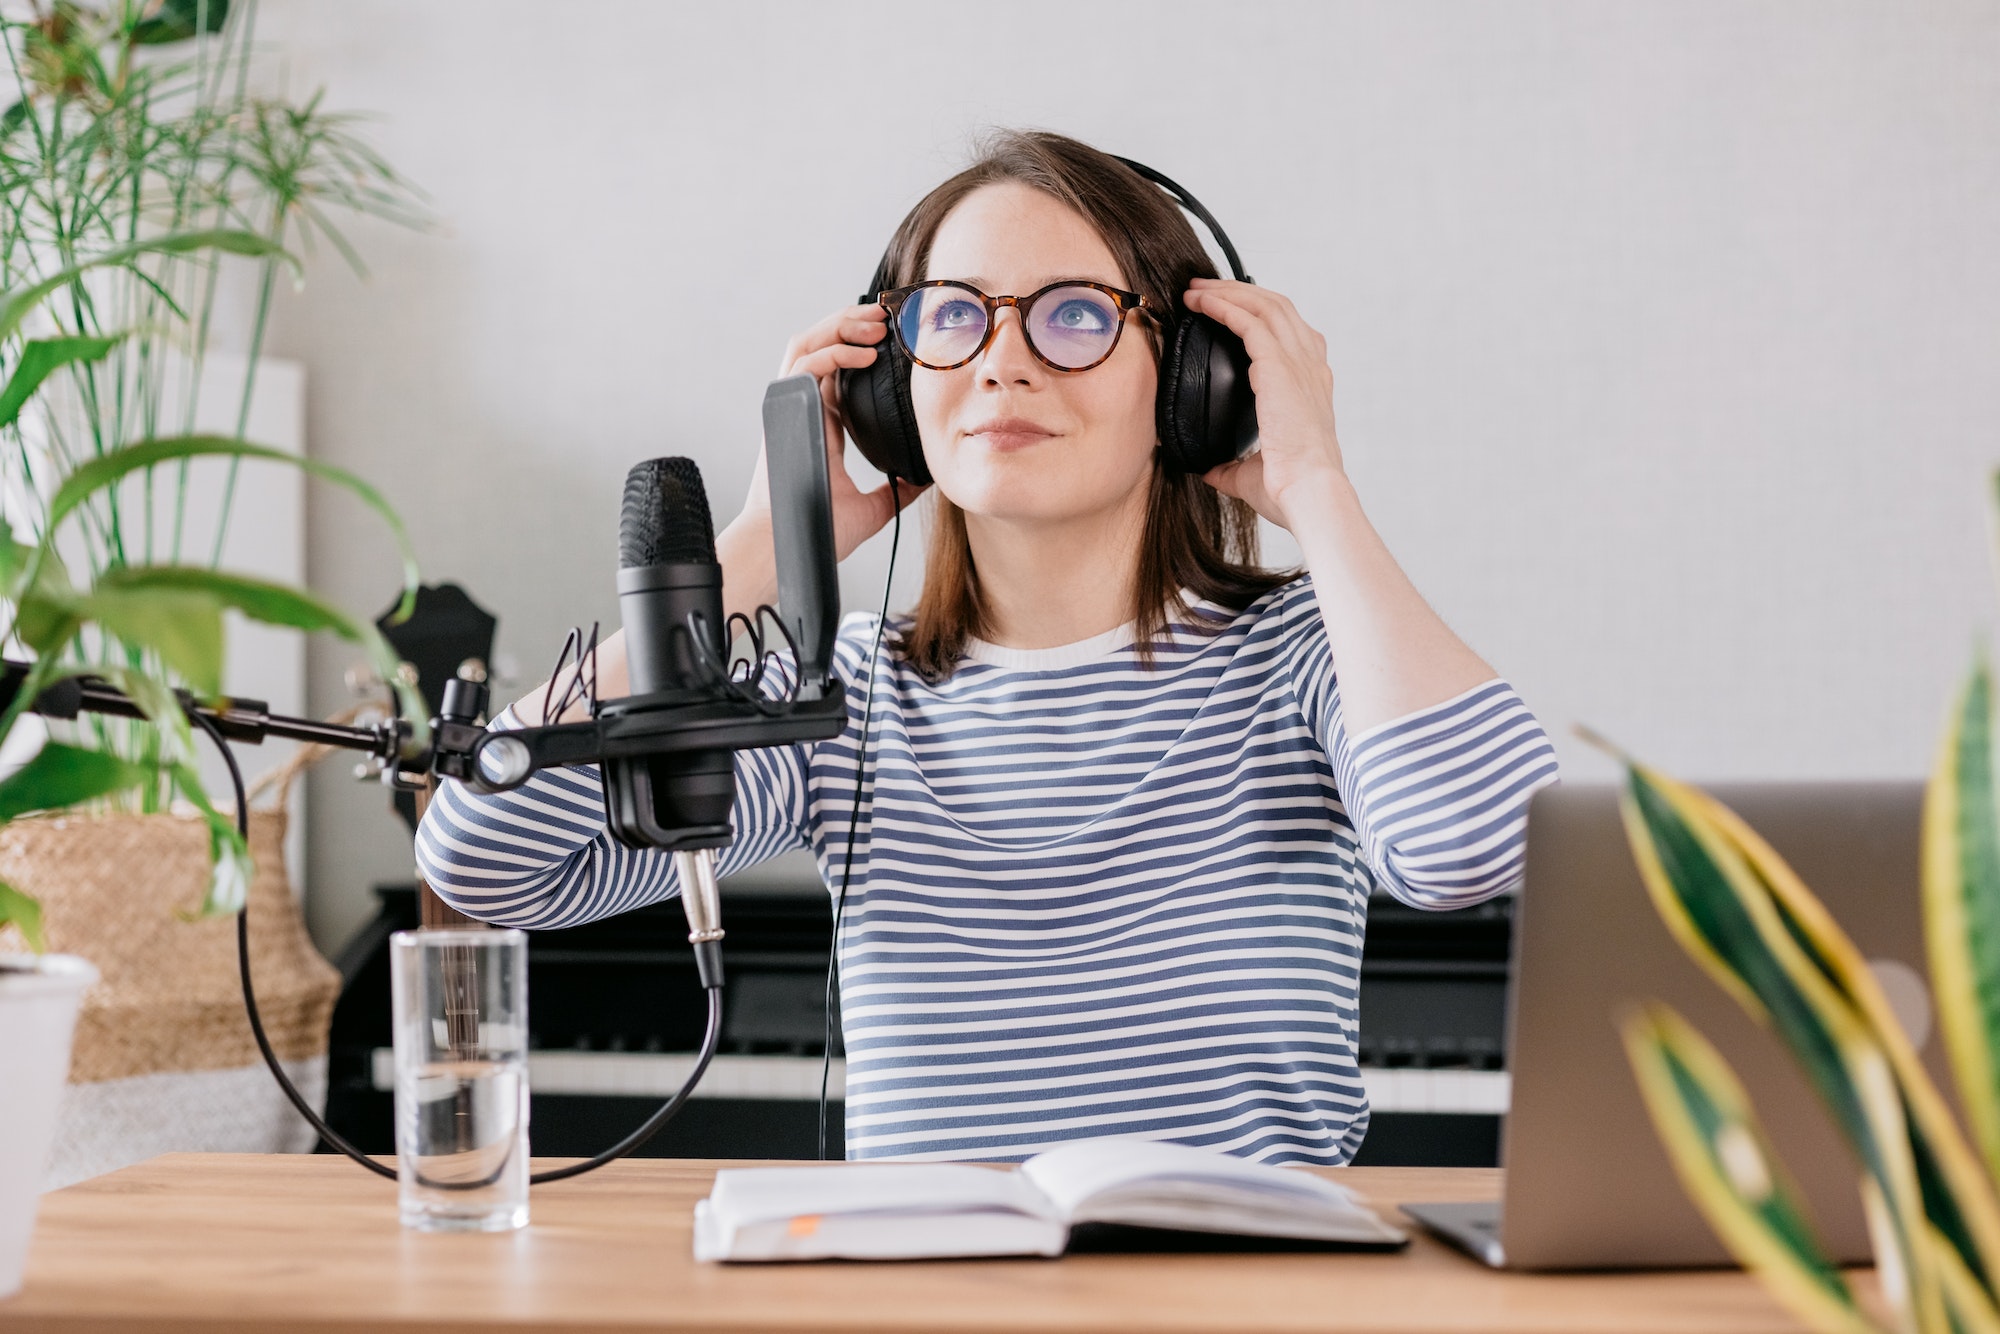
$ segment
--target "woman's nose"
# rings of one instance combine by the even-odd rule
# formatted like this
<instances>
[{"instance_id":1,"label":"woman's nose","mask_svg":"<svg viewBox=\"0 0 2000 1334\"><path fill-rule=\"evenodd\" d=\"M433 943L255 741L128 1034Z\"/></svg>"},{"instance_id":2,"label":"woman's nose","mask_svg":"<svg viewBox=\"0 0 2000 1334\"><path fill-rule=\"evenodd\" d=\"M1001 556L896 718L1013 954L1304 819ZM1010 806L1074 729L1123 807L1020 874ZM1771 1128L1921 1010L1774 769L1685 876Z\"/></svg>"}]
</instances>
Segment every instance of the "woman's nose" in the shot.
<instances>
[{"instance_id":1,"label":"woman's nose","mask_svg":"<svg viewBox=\"0 0 2000 1334\"><path fill-rule=\"evenodd\" d=\"M1040 367L1027 345L1019 311L1013 307L1003 307L995 313L995 326L990 340L981 355L981 380L991 384L1031 384L1039 377Z\"/></svg>"}]
</instances>

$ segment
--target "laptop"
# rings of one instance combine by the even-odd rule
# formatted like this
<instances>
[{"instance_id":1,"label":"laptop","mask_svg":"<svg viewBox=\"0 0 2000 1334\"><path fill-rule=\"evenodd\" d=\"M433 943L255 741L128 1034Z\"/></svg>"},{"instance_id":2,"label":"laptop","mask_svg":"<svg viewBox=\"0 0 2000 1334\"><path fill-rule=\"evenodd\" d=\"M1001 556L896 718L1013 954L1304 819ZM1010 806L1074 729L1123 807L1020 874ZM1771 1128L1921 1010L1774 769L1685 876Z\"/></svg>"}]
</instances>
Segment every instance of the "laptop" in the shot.
<instances>
[{"instance_id":1,"label":"laptop","mask_svg":"<svg viewBox=\"0 0 2000 1334\"><path fill-rule=\"evenodd\" d=\"M1508 1015L1511 1106L1503 1129L1504 1201L1400 1206L1421 1224L1490 1265L1512 1269L1668 1268L1734 1264L1682 1190L1641 1100L1617 1030L1618 1018L1638 1002L1657 998L1678 1010L1719 1048L1747 1089L1778 1155L1796 1177L1831 1256L1840 1263L1866 1263L1871 1255L1858 1190L1860 1167L1781 1042L1750 1019L1669 937L1638 877L1618 812L1616 787L1546 788L1532 799L1525 875L1514 920ZM1801 875L1860 948L1947 1100L1954 1094L1941 1039L1932 1030L1919 892L1920 783L1717 785L1708 790L1758 830Z\"/></svg>"}]
</instances>

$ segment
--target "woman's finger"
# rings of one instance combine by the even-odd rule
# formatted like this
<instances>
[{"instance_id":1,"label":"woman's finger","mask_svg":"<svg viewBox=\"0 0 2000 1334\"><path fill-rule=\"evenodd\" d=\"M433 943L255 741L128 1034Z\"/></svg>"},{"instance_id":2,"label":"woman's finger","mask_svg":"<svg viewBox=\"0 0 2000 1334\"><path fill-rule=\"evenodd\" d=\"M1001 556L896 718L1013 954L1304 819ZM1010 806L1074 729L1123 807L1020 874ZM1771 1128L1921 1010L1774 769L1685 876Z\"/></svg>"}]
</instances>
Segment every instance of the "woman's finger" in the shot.
<instances>
[{"instance_id":1,"label":"woman's finger","mask_svg":"<svg viewBox=\"0 0 2000 1334\"><path fill-rule=\"evenodd\" d=\"M1285 375L1319 392L1331 393L1331 372L1325 357L1324 345L1309 327L1297 322L1289 326L1237 305L1235 292L1226 296L1210 288L1192 293L1189 307L1216 319L1241 337L1253 360L1252 377L1274 375Z\"/></svg>"},{"instance_id":2,"label":"woman's finger","mask_svg":"<svg viewBox=\"0 0 2000 1334\"><path fill-rule=\"evenodd\" d=\"M824 347L846 341L876 342L886 330L886 312L877 304L849 306L828 316L794 337L787 343L780 369L789 367L801 357Z\"/></svg>"},{"instance_id":3,"label":"woman's finger","mask_svg":"<svg viewBox=\"0 0 2000 1334\"><path fill-rule=\"evenodd\" d=\"M898 510L907 511L929 486L891 478L865 494L880 505L885 523Z\"/></svg>"},{"instance_id":4,"label":"woman's finger","mask_svg":"<svg viewBox=\"0 0 2000 1334\"><path fill-rule=\"evenodd\" d=\"M1191 291L1215 293L1263 317L1283 332L1297 335L1301 344L1309 344L1318 333L1304 318L1290 298L1272 289L1230 280L1196 278L1191 281Z\"/></svg>"},{"instance_id":5,"label":"woman's finger","mask_svg":"<svg viewBox=\"0 0 2000 1334\"><path fill-rule=\"evenodd\" d=\"M1195 279L1189 295L1195 303L1205 299L1226 300L1258 317L1269 325L1275 337L1298 354L1307 358L1324 357L1324 341L1299 313L1291 301L1282 294L1250 284L1221 280Z\"/></svg>"},{"instance_id":6,"label":"woman's finger","mask_svg":"<svg viewBox=\"0 0 2000 1334\"><path fill-rule=\"evenodd\" d=\"M1244 461L1236 460L1212 468L1204 474L1203 479L1206 483L1222 494L1235 498L1242 499L1241 495L1234 483Z\"/></svg>"},{"instance_id":7,"label":"woman's finger","mask_svg":"<svg viewBox=\"0 0 2000 1334\"><path fill-rule=\"evenodd\" d=\"M879 353L878 348L844 343L834 343L801 356L789 363L783 370L784 375L810 374L823 381L840 369L855 369L872 364Z\"/></svg>"},{"instance_id":8,"label":"woman's finger","mask_svg":"<svg viewBox=\"0 0 2000 1334\"><path fill-rule=\"evenodd\" d=\"M1284 346L1269 321L1226 296L1212 290L1197 289L1188 294L1189 308L1215 320L1243 340L1252 359L1274 362L1285 356L1289 349Z\"/></svg>"},{"instance_id":9,"label":"woman's finger","mask_svg":"<svg viewBox=\"0 0 2000 1334\"><path fill-rule=\"evenodd\" d=\"M1276 522L1282 522L1276 514L1265 488L1264 475L1265 457L1261 451L1210 470L1202 479L1221 494L1249 503L1259 514Z\"/></svg>"}]
</instances>

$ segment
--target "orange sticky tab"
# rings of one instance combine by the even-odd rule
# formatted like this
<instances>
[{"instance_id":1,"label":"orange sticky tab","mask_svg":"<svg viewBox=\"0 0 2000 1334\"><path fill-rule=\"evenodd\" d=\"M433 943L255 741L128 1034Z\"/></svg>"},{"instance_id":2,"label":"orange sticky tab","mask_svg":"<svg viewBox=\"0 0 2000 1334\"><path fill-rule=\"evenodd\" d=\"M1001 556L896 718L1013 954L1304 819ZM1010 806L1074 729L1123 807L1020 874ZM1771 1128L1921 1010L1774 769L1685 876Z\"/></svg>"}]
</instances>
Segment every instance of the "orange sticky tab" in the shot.
<instances>
[{"instance_id":1,"label":"orange sticky tab","mask_svg":"<svg viewBox=\"0 0 2000 1334\"><path fill-rule=\"evenodd\" d=\"M809 1237L817 1231L822 1220L820 1215L796 1216L790 1220L788 1231L791 1236L797 1238Z\"/></svg>"}]
</instances>

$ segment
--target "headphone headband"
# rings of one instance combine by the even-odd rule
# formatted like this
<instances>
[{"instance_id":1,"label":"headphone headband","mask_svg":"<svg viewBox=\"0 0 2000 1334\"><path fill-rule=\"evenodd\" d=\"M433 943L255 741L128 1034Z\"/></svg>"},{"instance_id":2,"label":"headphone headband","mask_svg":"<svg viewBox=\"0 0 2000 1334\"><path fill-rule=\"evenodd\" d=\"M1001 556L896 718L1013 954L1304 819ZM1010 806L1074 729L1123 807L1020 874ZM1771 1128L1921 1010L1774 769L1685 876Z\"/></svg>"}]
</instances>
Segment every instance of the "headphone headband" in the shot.
<instances>
[{"instance_id":1,"label":"headphone headband","mask_svg":"<svg viewBox=\"0 0 2000 1334\"><path fill-rule=\"evenodd\" d=\"M1162 173L1133 159L1113 154L1113 158L1150 182L1171 194L1184 209L1202 222L1219 245L1234 279L1247 283L1255 282L1245 271L1236 249L1218 220L1193 194ZM889 255L886 249L871 281L871 289L858 298L857 304L872 304L893 276L888 271Z\"/></svg>"},{"instance_id":2,"label":"headphone headband","mask_svg":"<svg viewBox=\"0 0 2000 1334\"><path fill-rule=\"evenodd\" d=\"M1219 222L1199 200L1183 187L1162 173L1135 160L1114 154L1114 158L1150 182L1162 188L1175 197L1182 207L1202 221L1217 242L1225 257L1232 275L1236 280L1247 283L1255 282L1245 271L1235 248Z\"/></svg>"}]
</instances>

